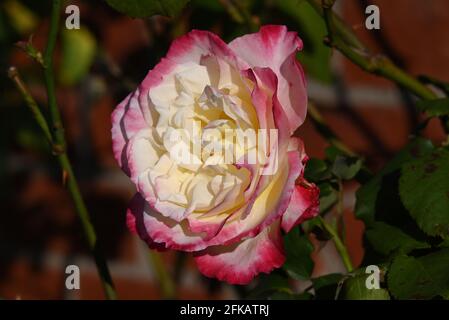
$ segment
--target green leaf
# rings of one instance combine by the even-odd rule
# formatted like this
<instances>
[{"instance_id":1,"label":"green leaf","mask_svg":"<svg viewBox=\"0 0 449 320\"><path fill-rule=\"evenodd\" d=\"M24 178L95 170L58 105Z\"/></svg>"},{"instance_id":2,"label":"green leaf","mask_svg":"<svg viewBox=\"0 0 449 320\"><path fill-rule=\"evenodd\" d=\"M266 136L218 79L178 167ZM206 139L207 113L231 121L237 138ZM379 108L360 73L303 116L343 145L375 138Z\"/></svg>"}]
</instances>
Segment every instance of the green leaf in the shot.
<instances>
[{"instance_id":1,"label":"green leaf","mask_svg":"<svg viewBox=\"0 0 449 320\"><path fill-rule=\"evenodd\" d=\"M315 290L318 290L326 286L338 284L338 283L343 277L343 275L338 273L332 273L320 277L312 278L311 281L313 282L313 286Z\"/></svg>"},{"instance_id":2,"label":"green leaf","mask_svg":"<svg viewBox=\"0 0 449 320\"><path fill-rule=\"evenodd\" d=\"M430 116L435 117L443 116L444 115L449 115L449 98L439 98L441 99L429 100L419 100L416 104L417 107L420 111L425 112Z\"/></svg>"},{"instance_id":3,"label":"green leaf","mask_svg":"<svg viewBox=\"0 0 449 320\"><path fill-rule=\"evenodd\" d=\"M373 223L375 219L376 207L377 199L380 191L383 178L387 175L401 168L403 164L417 157L419 157L431 152L434 149L432 144L429 140L418 138L410 142L402 151L401 151L378 173L368 182L359 188L356 194L357 199L355 212L356 217L364 221L367 226Z\"/></svg>"},{"instance_id":4,"label":"green leaf","mask_svg":"<svg viewBox=\"0 0 449 320\"><path fill-rule=\"evenodd\" d=\"M338 197L338 193L336 189L332 187L333 186L329 183L322 183L318 185L318 186L320 190L320 212L325 212L333 206L336 202Z\"/></svg>"},{"instance_id":5,"label":"green leaf","mask_svg":"<svg viewBox=\"0 0 449 320\"><path fill-rule=\"evenodd\" d=\"M313 246L306 235L301 235L298 228L295 228L284 237L284 241L286 253L286 261L283 266L283 269L287 271L290 276L296 279L301 280L309 279L313 270L314 264L310 256L313 250Z\"/></svg>"},{"instance_id":6,"label":"green leaf","mask_svg":"<svg viewBox=\"0 0 449 320\"><path fill-rule=\"evenodd\" d=\"M417 258L402 255L393 260L388 272L387 277L389 290L396 299L429 299L438 296L448 297L449 291L449 273L446 271L449 270L449 249L442 249L437 252Z\"/></svg>"},{"instance_id":7,"label":"green leaf","mask_svg":"<svg viewBox=\"0 0 449 320\"><path fill-rule=\"evenodd\" d=\"M416 221L419 227L428 235L445 237L449 237L449 151L444 149L438 149L430 154L405 164L402 169L402 174L399 183L399 189L401 198L405 207L409 210L410 214Z\"/></svg>"},{"instance_id":8,"label":"green leaf","mask_svg":"<svg viewBox=\"0 0 449 320\"><path fill-rule=\"evenodd\" d=\"M334 162L332 167L332 171L337 177L341 179L348 180L352 179L358 173L362 166L362 161L360 158L352 157L348 157L337 155Z\"/></svg>"},{"instance_id":9,"label":"green leaf","mask_svg":"<svg viewBox=\"0 0 449 320\"><path fill-rule=\"evenodd\" d=\"M61 35L62 41L62 61L59 70L59 80L64 85L73 85L80 81L89 71L94 59L96 51L96 42L94 37L86 27L82 27L78 29L69 30L64 28Z\"/></svg>"},{"instance_id":10,"label":"green leaf","mask_svg":"<svg viewBox=\"0 0 449 320\"><path fill-rule=\"evenodd\" d=\"M382 222L375 222L366 232L366 236L368 240L374 249L378 252L384 255L389 255L392 253L407 253L415 249L421 249L430 247L427 243L420 241L416 240L402 231L400 229Z\"/></svg>"},{"instance_id":11,"label":"green leaf","mask_svg":"<svg viewBox=\"0 0 449 320\"><path fill-rule=\"evenodd\" d=\"M349 300L390 300L390 296L387 290L382 288L376 289L368 289L366 285L366 280L371 275L367 274L359 274L358 276L352 277L345 281L343 288L343 295L344 299Z\"/></svg>"},{"instance_id":12,"label":"green leaf","mask_svg":"<svg viewBox=\"0 0 449 320\"><path fill-rule=\"evenodd\" d=\"M320 159L312 158L307 162L307 163L304 174L304 177L309 181L313 182L317 182L324 179L330 178L330 173L327 166L326 162Z\"/></svg>"},{"instance_id":13,"label":"green leaf","mask_svg":"<svg viewBox=\"0 0 449 320\"><path fill-rule=\"evenodd\" d=\"M120 12L129 16L141 18L148 17L155 15L161 15L171 17L173 17L179 14L183 8L190 0L121 0L105 0L111 7Z\"/></svg>"},{"instance_id":14,"label":"green leaf","mask_svg":"<svg viewBox=\"0 0 449 320\"><path fill-rule=\"evenodd\" d=\"M341 274L335 273L331 273L333 274L328 274L323 276L311 279L312 281L316 299L319 300L326 300L335 299L336 294L345 278L345 276Z\"/></svg>"},{"instance_id":15,"label":"green leaf","mask_svg":"<svg viewBox=\"0 0 449 320\"><path fill-rule=\"evenodd\" d=\"M292 292L289 286L288 278L285 277L277 273L272 273L268 275L261 275L258 279L258 284L249 294L248 298L259 298L264 297L275 292L285 292L291 294Z\"/></svg>"},{"instance_id":16,"label":"green leaf","mask_svg":"<svg viewBox=\"0 0 449 320\"><path fill-rule=\"evenodd\" d=\"M336 160L337 156L345 156L345 153L340 149L334 145L331 145L325 149L325 152L326 158L333 162Z\"/></svg>"}]
</instances>

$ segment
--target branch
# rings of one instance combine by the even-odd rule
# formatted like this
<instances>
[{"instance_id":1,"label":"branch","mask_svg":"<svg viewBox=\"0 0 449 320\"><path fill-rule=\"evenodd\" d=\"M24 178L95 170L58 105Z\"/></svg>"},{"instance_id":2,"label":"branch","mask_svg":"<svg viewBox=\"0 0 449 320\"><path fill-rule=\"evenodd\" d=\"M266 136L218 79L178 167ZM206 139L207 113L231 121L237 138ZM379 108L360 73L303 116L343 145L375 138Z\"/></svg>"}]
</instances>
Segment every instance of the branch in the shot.
<instances>
[{"instance_id":1,"label":"branch","mask_svg":"<svg viewBox=\"0 0 449 320\"><path fill-rule=\"evenodd\" d=\"M25 100L27 105L31 111L37 123L43 132L47 140L52 147L53 145L53 140L50 129L46 120L39 107L21 78L19 73L16 67L13 66L9 68L8 73L9 78L13 81L16 87L19 91Z\"/></svg>"},{"instance_id":2,"label":"branch","mask_svg":"<svg viewBox=\"0 0 449 320\"><path fill-rule=\"evenodd\" d=\"M328 35L326 42L329 46L333 47L338 50L351 61L367 72L389 79L413 93L418 97L422 99L433 99L437 98L436 94L416 79L394 64L391 60L384 56L374 55L359 41L355 42L356 36L332 10L332 7L335 0L323 0L321 10L315 0L307 0L310 5L325 19Z\"/></svg>"},{"instance_id":3,"label":"branch","mask_svg":"<svg viewBox=\"0 0 449 320\"><path fill-rule=\"evenodd\" d=\"M80 219L90 249L94 257L98 273L104 289L105 295L108 299L116 299L116 294L106 261L102 253L97 246L97 239L94 227L91 222L89 214L81 193L69 159L66 152L66 143L64 134L64 130L56 99L55 85L53 67L53 55L58 33L59 18L61 6L61 0L53 0L52 7L50 30L43 62L49 109L53 133L52 135L47 122L42 114L35 101L21 80L17 71L14 67L10 68L9 74L25 100L46 137L52 145L54 154L56 155L65 177L67 177L67 187L75 206L76 211Z\"/></svg>"},{"instance_id":4,"label":"branch","mask_svg":"<svg viewBox=\"0 0 449 320\"><path fill-rule=\"evenodd\" d=\"M59 110L57 104L56 98L53 65L53 55L58 33L59 18L61 6L61 0L53 0L52 4L51 23L46 48L44 54L44 71L47 93L47 97L54 139L54 148L56 152L61 153L65 152L65 144L64 131Z\"/></svg>"}]
</instances>

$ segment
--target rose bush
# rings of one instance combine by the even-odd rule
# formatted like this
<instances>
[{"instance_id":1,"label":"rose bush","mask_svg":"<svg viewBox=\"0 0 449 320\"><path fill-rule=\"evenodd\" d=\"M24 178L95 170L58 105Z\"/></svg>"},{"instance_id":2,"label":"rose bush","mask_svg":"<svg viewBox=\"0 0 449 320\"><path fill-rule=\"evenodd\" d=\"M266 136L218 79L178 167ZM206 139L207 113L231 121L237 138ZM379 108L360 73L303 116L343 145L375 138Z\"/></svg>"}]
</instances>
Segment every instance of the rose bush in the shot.
<instances>
[{"instance_id":1,"label":"rose bush","mask_svg":"<svg viewBox=\"0 0 449 320\"><path fill-rule=\"evenodd\" d=\"M200 271L205 275L236 284L246 284L261 272L267 273L282 265L285 259L281 234L281 229L287 232L294 226L318 213L319 188L303 179L303 172L307 158L301 140L292 134L303 123L307 108L307 97L304 73L295 55L303 46L295 32L288 32L286 26L263 26L259 32L240 37L227 44L211 32L195 30L175 40L172 44L167 55L147 75L137 89L118 105L112 116L113 152L120 166L136 185L138 193L134 196L127 213L127 225L154 249L172 249L193 252ZM223 131L227 129L277 129L277 141L268 141L267 162L250 163L246 161L228 164L217 161L215 153L203 153L190 164L176 162L170 154L174 144L171 134L177 128L191 128L198 140L190 140L185 143L206 143L202 138L208 129ZM279 165L273 174L266 174L267 167L275 162ZM246 147L238 145L243 155L249 151ZM193 121L199 122L203 126L192 128ZM233 144L233 140L223 142Z\"/></svg>"}]
</instances>

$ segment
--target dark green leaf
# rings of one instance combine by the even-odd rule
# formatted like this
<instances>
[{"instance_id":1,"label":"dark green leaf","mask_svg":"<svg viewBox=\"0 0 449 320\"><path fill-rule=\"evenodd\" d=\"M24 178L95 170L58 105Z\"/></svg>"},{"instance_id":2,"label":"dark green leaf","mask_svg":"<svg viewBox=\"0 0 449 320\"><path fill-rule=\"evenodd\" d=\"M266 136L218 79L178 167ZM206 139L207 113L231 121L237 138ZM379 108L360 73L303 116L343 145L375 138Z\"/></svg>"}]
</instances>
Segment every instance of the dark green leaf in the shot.
<instances>
[{"instance_id":1,"label":"dark green leaf","mask_svg":"<svg viewBox=\"0 0 449 320\"><path fill-rule=\"evenodd\" d=\"M284 270L292 277L296 279L301 280L309 279L312 273L314 264L310 256L313 250L313 246L308 239L307 235L301 235L298 228L295 228L284 237L284 241L286 253L286 261L283 266Z\"/></svg>"},{"instance_id":2,"label":"dark green leaf","mask_svg":"<svg viewBox=\"0 0 449 320\"><path fill-rule=\"evenodd\" d=\"M448 297L449 291L449 257L449 249L442 249L437 252L418 258L411 257L403 255L396 258L391 265L387 276L389 289L395 298L400 299L429 299L438 296Z\"/></svg>"},{"instance_id":3,"label":"dark green leaf","mask_svg":"<svg viewBox=\"0 0 449 320\"><path fill-rule=\"evenodd\" d=\"M343 295L344 299L349 300L390 300L390 297L388 291L382 288L377 289L373 288L369 290L366 285L366 280L370 274L360 274L346 280L343 287Z\"/></svg>"},{"instance_id":4,"label":"dark green leaf","mask_svg":"<svg viewBox=\"0 0 449 320\"><path fill-rule=\"evenodd\" d=\"M439 98L441 99L429 100L419 100L416 104L417 108L421 111L426 112L429 116L436 117L445 115L449 115L449 98Z\"/></svg>"},{"instance_id":5,"label":"dark green leaf","mask_svg":"<svg viewBox=\"0 0 449 320\"><path fill-rule=\"evenodd\" d=\"M421 157L408 163L403 166L399 186L400 195L405 207L409 210L410 214L416 221L420 228L426 233L432 236L438 236L445 237L449 236L449 151L444 149L439 149L424 157Z\"/></svg>"},{"instance_id":6,"label":"dark green leaf","mask_svg":"<svg viewBox=\"0 0 449 320\"><path fill-rule=\"evenodd\" d=\"M341 286L345 279L345 275L334 273L311 279L312 281L316 299L319 300L324 300L335 299L336 293L340 290Z\"/></svg>"},{"instance_id":7,"label":"dark green leaf","mask_svg":"<svg viewBox=\"0 0 449 320\"><path fill-rule=\"evenodd\" d=\"M333 162L336 160L337 156L345 156L345 153L334 145L331 145L325 149L325 152L326 158Z\"/></svg>"},{"instance_id":8,"label":"dark green leaf","mask_svg":"<svg viewBox=\"0 0 449 320\"><path fill-rule=\"evenodd\" d=\"M360 158L352 157L348 157L337 155L333 164L332 168L332 172L340 179L349 180L355 177L356 174L358 173L362 166L362 161Z\"/></svg>"},{"instance_id":9,"label":"dark green leaf","mask_svg":"<svg viewBox=\"0 0 449 320\"><path fill-rule=\"evenodd\" d=\"M379 192L381 188L382 181L385 176L399 169L406 162L429 153L433 150L433 144L428 140L418 138L408 144L406 148L398 153L387 165L368 182L358 189L356 196L357 198L355 214L358 218L362 220L368 225L374 222L376 210L376 205Z\"/></svg>"},{"instance_id":10,"label":"dark green leaf","mask_svg":"<svg viewBox=\"0 0 449 320\"><path fill-rule=\"evenodd\" d=\"M327 166L326 162L320 159L312 158L307 162L307 164L305 170L304 175L306 179L307 180L311 182L317 182L324 179L330 178L330 173Z\"/></svg>"},{"instance_id":11,"label":"dark green leaf","mask_svg":"<svg viewBox=\"0 0 449 320\"><path fill-rule=\"evenodd\" d=\"M248 298L261 298L266 296L275 292L282 292L291 293L291 290L289 286L288 279L280 274L272 273L268 275L261 275L258 279L258 284L249 294Z\"/></svg>"},{"instance_id":12,"label":"dark green leaf","mask_svg":"<svg viewBox=\"0 0 449 320\"><path fill-rule=\"evenodd\" d=\"M180 13L183 8L190 0L121 0L105 0L109 5L116 10L122 13L132 17L137 17L141 18L148 17L155 15L161 15L171 17L173 17Z\"/></svg>"},{"instance_id":13,"label":"dark green leaf","mask_svg":"<svg viewBox=\"0 0 449 320\"><path fill-rule=\"evenodd\" d=\"M366 236L368 240L374 249L378 252L384 255L388 255L394 252L403 253L407 253L415 249L421 249L430 247L427 243L417 240L408 235L398 228L395 227L382 222L374 222L371 226L366 232Z\"/></svg>"},{"instance_id":14,"label":"dark green leaf","mask_svg":"<svg viewBox=\"0 0 449 320\"><path fill-rule=\"evenodd\" d=\"M318 185L318 186L320 190L320 212L325 212L329 209L336 203L338 196L338 191L334 189L330 183L323 183Z\"/></svg>"},{"instance_id":15,"label":"dark green leaf","mask_svg":"<svg viewBox=\"0 0 449 320\"><path fill-rule=\"evenodd\" d=\"M317 277L310 280L312 280L314 289L317 290L327 286L332 285L338 284L338 283L343 277L343 275L338 273L332 273L319 277Z\"/></svg>"}]
</instances>

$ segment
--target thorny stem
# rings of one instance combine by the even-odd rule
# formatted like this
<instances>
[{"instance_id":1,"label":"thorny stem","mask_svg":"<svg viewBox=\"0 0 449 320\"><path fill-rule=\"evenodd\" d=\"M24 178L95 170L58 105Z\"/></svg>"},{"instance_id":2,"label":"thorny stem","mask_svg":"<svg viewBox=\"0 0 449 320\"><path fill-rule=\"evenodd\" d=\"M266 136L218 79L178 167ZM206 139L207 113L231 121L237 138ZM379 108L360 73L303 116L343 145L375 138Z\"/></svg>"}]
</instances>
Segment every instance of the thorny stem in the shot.
<instances>
[{"instance_id":1,"label":"thorny stem","mask_svg":"<svg viewBox=\"0 0 449 320\"><path fill-rule=\"evenodd\" d=\"M367 48L359 41L355 42L356 36L341 20L332 10L335 0L322 0L322 7L318 4L316 0L307 0L310 5L324 18L328 32L327 44L338 50L346 57L365 71L389 79L413 93L418 97L422 99L436 99L437 95L415 78L411 76L394 64L391 60L384 56L375 55L371 54Z\"/></svg>"},{"instance_id":2,"label":"thorny stem","mask_svg":"<svg viewBox=\"0 0 449 320\"><path fill-rule=\"evenodd\" d=\"M20 78L18 72L13 68L11 68L9 74L29 107L42 130L52 146L53 152L56 156L66 178L67 187L74 203L76 211L80 219L90 249L94 257L100 279L107 299L116 299L116 294L110 273L105 259L102 253L97 246L97 239L95 230L91 222L89 213L83 199L70 161L66 152L66 142L64 134L64 130L56 99L55 84L53 66L53 55L57 39L59 20L61 5L61 0L53 0L50 25L50 29L46 49L44 55L44 75L46 84L49 109L52 128L52 134L47 122L42 114L35 101Z\"/></svg>"},{"instance_id":3,"label":"thorny stem","mask_svg":"<svg viewBox=\"0 0 449 320\"><path fill-rule=\"evenodd\" d=\"M46 120L39 107L21 78L19 73L16 67L13 66L9 68L8 73L9 78L13 81L16 87L19 91L25 100L27 105L31 111L37 123L43 132L51 147L53 142L53 140L51 132Z\"/></svg>"}]
</instances>

